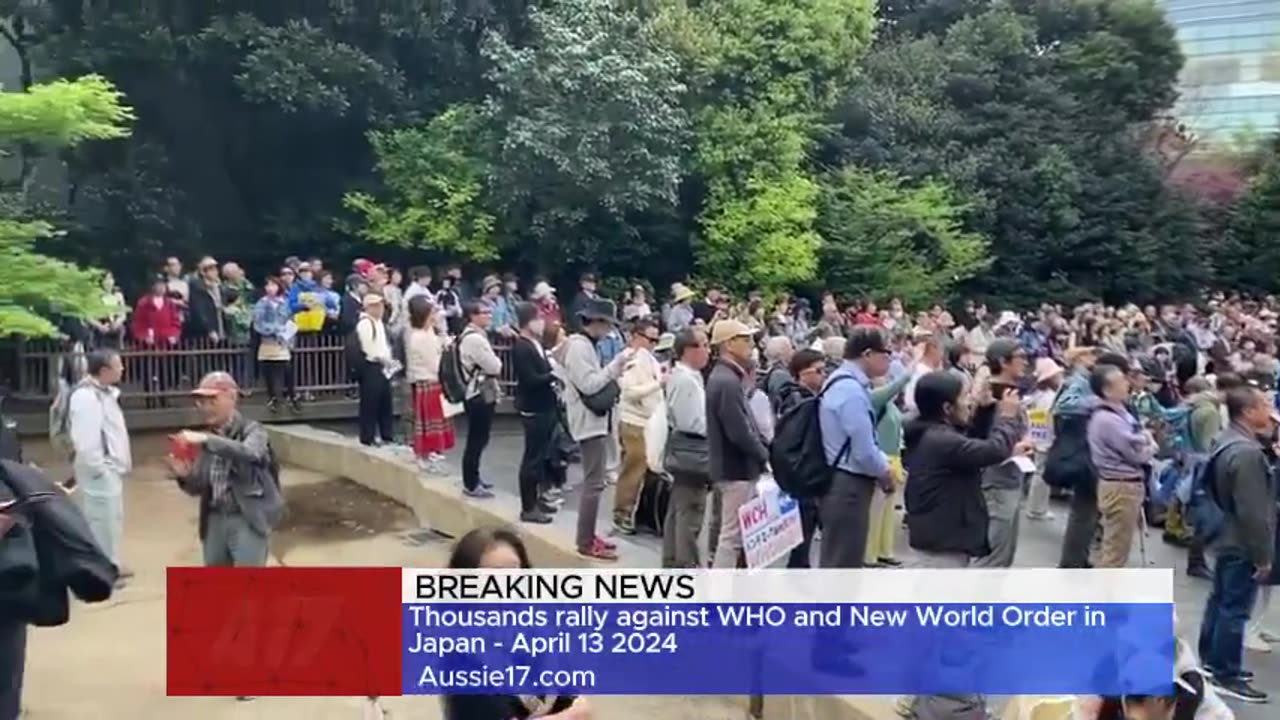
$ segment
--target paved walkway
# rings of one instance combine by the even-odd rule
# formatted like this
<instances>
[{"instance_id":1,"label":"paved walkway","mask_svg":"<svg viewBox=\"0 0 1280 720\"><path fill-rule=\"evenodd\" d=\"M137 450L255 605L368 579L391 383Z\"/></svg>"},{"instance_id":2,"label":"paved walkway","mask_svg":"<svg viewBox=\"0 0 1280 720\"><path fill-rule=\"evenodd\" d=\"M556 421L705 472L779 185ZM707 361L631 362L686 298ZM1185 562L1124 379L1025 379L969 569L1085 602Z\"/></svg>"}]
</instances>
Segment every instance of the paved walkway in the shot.
<instances>
[{"instance_id":1,"label":"paved walkway","mask_svg":"<svg viewBox=\"0 0 1280 720\"><path fill-rule=\"evenodd\" d=\"M165 568L171 565L199 565L195 501L179 492L155 462L142 465L127 487L124 559L138 573L129 586L103 605L75 605L70 623L58 628L36 629L30 634L23 718L34 720L79 720L93 718L144 720L195 718L202 720L361 720L363 709L359 700L347 698L261 698L247 703L228 698L170 698L165 696ZM423 541L408 510L350 482L287 468L283 478L291 508L291 521L273 541L273 564L334 566L365 565L440 566L446 561L448 546L445 541ZM596 699L600 717L612 720L737 720L741 715L719 699L608 697ZM386 698L391 718L435 720L442 716L437 698Z\"/></svg>"}]
</instances>

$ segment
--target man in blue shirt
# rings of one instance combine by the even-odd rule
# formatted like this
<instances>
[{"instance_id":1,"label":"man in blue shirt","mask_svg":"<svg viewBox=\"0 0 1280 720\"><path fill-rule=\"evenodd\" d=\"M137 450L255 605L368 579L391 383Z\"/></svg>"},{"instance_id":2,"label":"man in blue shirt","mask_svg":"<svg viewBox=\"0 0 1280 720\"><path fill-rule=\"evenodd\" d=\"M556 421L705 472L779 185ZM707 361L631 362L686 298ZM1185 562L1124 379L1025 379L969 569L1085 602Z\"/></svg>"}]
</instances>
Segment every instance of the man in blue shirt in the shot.
<instances>
[{"instance_id":1,"label":"man in blue shirt","mask_svg":"<svg viewBox=\"0 0 1280 720\"><path fill-rule=\"evenodd\" d=\"M843 363L829 377L820 404L820 424L827 463L835 469L830 487L820 502L819 512L823 530L819 567L863 568L871 502L877 485L888 491L898 479L885 454L877 444L874 412L869 388L872 379L886 374L890 367L891 351L882 329L870 326L859 326L852 330L846 343Z\"/></svg>"}]
</instances>

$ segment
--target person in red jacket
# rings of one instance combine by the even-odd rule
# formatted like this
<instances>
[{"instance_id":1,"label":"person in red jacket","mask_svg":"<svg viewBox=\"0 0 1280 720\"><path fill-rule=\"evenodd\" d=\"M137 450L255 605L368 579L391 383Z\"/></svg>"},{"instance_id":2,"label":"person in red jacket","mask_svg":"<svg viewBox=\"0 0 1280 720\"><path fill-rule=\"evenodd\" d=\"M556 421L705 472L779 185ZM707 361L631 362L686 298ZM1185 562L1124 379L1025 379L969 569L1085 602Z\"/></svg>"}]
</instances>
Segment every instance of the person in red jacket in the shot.
<instances>
[{"instance_id":1,"label":"person in red jacket","mask_svg":"<svg viewBox=\"0 0 1280 720\"><path fill-rule=\"evenodd\" d=\"M149 293L138 300L132 319L132 336L137 343L148 346L166 348L175 346L181 337L182 325L182 310L174 300L168 296L164 278L157 277L153 282Z\"/></svg>"}]
</instances>

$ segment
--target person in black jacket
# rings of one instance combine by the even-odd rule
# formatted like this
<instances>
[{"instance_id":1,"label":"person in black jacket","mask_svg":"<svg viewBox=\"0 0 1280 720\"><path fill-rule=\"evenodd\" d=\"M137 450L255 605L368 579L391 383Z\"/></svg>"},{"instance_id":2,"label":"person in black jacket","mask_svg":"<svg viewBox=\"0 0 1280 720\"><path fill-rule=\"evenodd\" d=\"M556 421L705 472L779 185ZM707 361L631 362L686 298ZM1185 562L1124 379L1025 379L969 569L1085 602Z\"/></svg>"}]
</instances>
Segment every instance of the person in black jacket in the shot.
<instances>
[{"instance_id":1,"label":"person in black jacket","mask_svg":"<svg viewBox=\"0 0 1280 720\"><path fill-rule=\"evenodd\" d=\"M552 441L559 418L559 402L556 389L557 381L542 342L545 326L536 306L531 303L520 302L515 305L515 315L519 332L511 348L511 361L516 381L514 402L524 428L524 447L518 476L521 501L521 521L547 525L552 521L551 514L556 508L539 500L539 492L550 485L548 475L551 459Z\"/></svg>"},{"instance_id":2,"label":"person in black jacket","mask_svg":"<svg viewBox=\"0 0 1280 720\"><path fill-rule=\"evenodd\" d=\"M1006 461L1018 449L1016 419L1020 410L1020 402L1016 393L1008 393L998 402L996 419L987 437L979 439L966 436L963 429L969 424L972 410L963 380L951 372L935 371L920 378L915 389L915 401L919 416L904 427L904 467L910 480L906 485L905 496L910 546L919 553L919 567L966 567L971 559L989 554L988 514L981 486L981 475L985 468Z\"/></svg>"},{"instance_id":3,"label":"person in black jacket","mask_svg":"<svg viewBox=\"0 0 1280 720\"><path fill-rule=\"evenodd\" d=\"M721 504L719 535L712 567L733 569L737 567L743 541L738 521L738 509L752 498L756 482L768 461L768 452L760 431L747 403L746 370L753 350L755 330L736 320L721 320L712 327L711 343L718 351L719 357L706 384L706 408L710 479Z\"/></svg>"},{"instance_id":4,"label":"person in black jacket","mask_svg":"<svg viewBox=\"0 0 1280 720\"><path fill-rule=\"evenodd\" d=\"M223 315L223 297L217 261L210 257L204 257L198 266L198 274L192 276L189 284L188 312L184 329L187 337L194 339L206 339L215 343L225 338L225 321Z\"/></svg>"}]
</instances>

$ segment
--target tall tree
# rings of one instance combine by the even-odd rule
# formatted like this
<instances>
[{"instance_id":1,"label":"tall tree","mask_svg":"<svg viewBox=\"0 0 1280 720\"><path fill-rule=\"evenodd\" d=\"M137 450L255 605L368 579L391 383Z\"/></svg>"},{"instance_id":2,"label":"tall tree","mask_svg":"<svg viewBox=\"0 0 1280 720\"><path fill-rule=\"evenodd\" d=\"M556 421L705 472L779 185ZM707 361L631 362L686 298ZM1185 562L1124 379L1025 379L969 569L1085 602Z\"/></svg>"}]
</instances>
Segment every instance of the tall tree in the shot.
<instances>
[{"instance_id":1,"label":"tall tree","mask_svg":"<svg viewBox=\"0 0 1280 720\"><path fill-rule=\"evenodd\" d=\"M929 180L913 187L886 172L877 173L849 166L824 179L819 227L825 239L821 257L822 274L826 287L881 297L893 296L914 307L942 301L955 285L985 269L990 263L985 239L963 228L962 220L966 207L955 200L953 191L941 182Z\"/></svg>"},{"instance_id":2,"label":"tall tree","mask_svg":"<svg viewBox=\"0 0 1280 720\"><path fill-rule=\"evenodd\" d=\"M1187 219L1184 199L1164 187L1162 168L1144 152L1140 130L1172 102L1181 55L1161 9L1148 0L1015 0L1000 4L931 1L915 3L895 34L875 48L832 118L841 130L824 144L822 159L829 164L860 163L913 176L945 179L971 208L964 226L989 238L994 262L967 289L1018 304L1052 300L1154 298L1198 287L1208 276L1199 254L1195 221Z\"/></svg>"},{"instance_id":3,"label":"tall tree","mask_svg":"<svg viewBox=\"0 0 1280 720\"><path fill-rule=\"evenodd\" d=\"M51 315L88 319L103 311L98 273L39 253L38 243L54 234L54 227L45 221L0 216L0 336L38 337L58 334ZM121 95L107 80L96 76L86 76L73 81L60 80L45 84L35 84L23 92L0 92L0 140L7 148L23 142L49 149L75 146L86 141L125 138L134 115L121 101ZM20 197L14 206L22 206Z\"/></svg>"}]
</instances>

